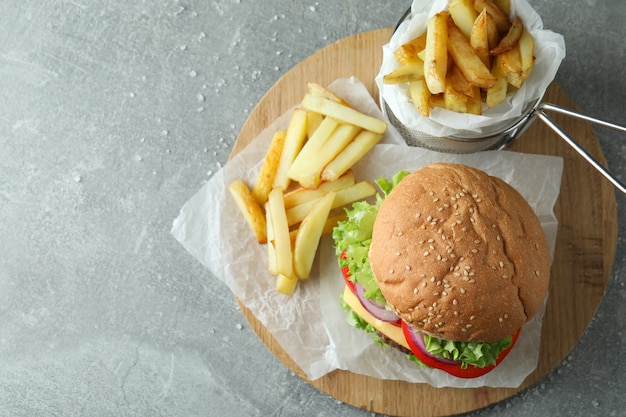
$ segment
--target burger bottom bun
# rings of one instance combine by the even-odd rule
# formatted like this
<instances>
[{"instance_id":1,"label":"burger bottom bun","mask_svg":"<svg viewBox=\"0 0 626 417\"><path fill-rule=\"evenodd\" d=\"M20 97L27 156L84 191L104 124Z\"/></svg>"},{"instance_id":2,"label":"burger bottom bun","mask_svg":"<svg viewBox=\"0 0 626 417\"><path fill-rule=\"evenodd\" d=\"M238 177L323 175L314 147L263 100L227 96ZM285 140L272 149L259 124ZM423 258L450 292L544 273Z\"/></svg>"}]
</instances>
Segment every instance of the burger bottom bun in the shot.
<instances>
[{"instance_id":1,"label":"burger bottom bun","mask_svg":"<svg viewBox=\"0 0 626 417\"><path fill-rule=\"evenodd\" d=\"M382 204L375 222L369 256L371 266L382 292L391 308L410 325L435 337L458 341L494 342L512 334L536 314L543 303L549 283L550 265L548 245L539 220L527 201L512 187L503 181L480 170L459 164L438 163L426 166L408 175L395 187Z\"/></svg>"}]
</instances>

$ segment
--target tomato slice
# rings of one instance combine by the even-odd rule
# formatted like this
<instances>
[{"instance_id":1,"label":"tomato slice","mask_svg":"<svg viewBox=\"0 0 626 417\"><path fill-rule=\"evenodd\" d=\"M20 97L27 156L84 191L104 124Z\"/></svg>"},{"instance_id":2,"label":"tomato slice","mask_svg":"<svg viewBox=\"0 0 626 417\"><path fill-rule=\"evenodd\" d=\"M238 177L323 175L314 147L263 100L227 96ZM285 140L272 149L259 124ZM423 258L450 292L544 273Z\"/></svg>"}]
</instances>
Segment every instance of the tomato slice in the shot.
<instances>
[{"instance_id":1,"label":"tomato slice","mask_svg":"<svg viewBox=\"0 0 626 417\"><path fill-rule=\"evenodd\" d=\"M355 283L350 280L350 272L348 267L346 266L345 266L341 268L342 275L346 284L353 294L356 295ZM346 251L344 250L341 255L341 258L345 260L347 259L346 255Z\"/></svg>"},{"instance_id":2,"label":"tomato slice","mask_svg":"<svg viewBox=\"0 0 626 417\"><path fill-rule=\"evenodd\" d=\"M495 365L491 365L481 368L470 365L465 369L462 368L460 364L443 362L431 356L425 354L415 343L409 333L413 331L411 327L402 320L402 326L403 332L411 350L416 357L425 364L433 368L439 369L449 374L459 378L475 378L486 374L495 368L508 354L517 341L520 330L519 328L512 337L511 345L500 353L497 359Z\"/></svg>"}]
</instances>

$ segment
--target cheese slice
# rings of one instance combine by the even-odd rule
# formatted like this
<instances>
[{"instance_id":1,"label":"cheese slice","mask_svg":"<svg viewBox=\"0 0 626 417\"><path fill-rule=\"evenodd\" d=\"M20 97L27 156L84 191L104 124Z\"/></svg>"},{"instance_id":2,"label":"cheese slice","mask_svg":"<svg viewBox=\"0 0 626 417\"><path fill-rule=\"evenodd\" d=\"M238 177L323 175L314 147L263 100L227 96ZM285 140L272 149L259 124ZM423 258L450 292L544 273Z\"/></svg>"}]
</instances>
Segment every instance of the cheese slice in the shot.
<instances>
[{"instance_id":1,"label":"cheese slice","mask_svg":"<svg viewBox=\"0 0 626 417\"><path fill-rule=\"evenodd\" d=\"M362 305L358 298L352 292L346 285L343 294L343 300L363 319L377 330L384 334L398 344L410 350L410 348L406 340L401 327L380 320L371 315Z\"/></svg>"}]
</instances>

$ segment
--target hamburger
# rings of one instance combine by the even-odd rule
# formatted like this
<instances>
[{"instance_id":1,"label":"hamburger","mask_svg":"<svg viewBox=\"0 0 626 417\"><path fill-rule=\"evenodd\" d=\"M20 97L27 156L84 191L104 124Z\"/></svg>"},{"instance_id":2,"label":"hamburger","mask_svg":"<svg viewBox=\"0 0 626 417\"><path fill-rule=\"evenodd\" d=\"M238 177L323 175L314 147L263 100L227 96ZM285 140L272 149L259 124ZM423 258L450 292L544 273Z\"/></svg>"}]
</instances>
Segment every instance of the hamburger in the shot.
<instances>
[{"instance_id":1,"label":"hamburger","mask_svg":"<svg viewBox=\"0 0 626 417\"><path fill-rule=\"evenodd\" d=\"M348 322L371 334L377 343L399 349L418 365L440 369L459 378L473 378L486 374L501 362L515 344L521 327L534 316L542 305L547 293L550 274L550 261L548 245L540 222L532 208L520 193L507 183L478 169L459 164L435 163L411 172L401 171L390 180L382 178L376 181L382 192L373 204L362 200L347 210L348 217L333 230L335 249L346 285L342 295L342 305L348 312Z\"/></svg>"}]
</instances>

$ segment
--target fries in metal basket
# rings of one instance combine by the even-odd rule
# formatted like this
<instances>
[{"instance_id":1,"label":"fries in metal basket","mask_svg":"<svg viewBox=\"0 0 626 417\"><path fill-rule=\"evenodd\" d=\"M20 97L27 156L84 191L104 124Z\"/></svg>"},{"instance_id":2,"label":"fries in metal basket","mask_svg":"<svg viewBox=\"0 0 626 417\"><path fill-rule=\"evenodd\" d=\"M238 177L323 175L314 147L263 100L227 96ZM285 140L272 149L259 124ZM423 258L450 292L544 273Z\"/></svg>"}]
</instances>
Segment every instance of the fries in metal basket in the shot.
<instances>
[{"instance_id":1,"label":"fries in metal basket","mask_svg":"<svg viewBox=\"0 0 626 417\"><path fill-rule=\"evenodd\" d=\"M433 107L442 107L448 110L463 113L482 114L482 107L492 108L503 102L510 91L520 88L532 71L535 62L533 38L518 15L510 19L510 0L449 0L447 10L443 10L428 19L425 32L416 38L404 43L394 51L394 55L400 65L397 69L383 76L384 84L398 84L407 83L409 95L417 111L428 118ZM417 68L421 63L423 59L423 68ZM428 91L423 90L424 83Z\"/></svg>"}]
</instances>

